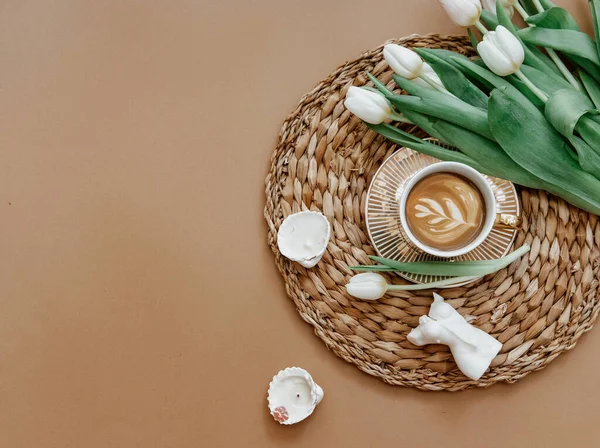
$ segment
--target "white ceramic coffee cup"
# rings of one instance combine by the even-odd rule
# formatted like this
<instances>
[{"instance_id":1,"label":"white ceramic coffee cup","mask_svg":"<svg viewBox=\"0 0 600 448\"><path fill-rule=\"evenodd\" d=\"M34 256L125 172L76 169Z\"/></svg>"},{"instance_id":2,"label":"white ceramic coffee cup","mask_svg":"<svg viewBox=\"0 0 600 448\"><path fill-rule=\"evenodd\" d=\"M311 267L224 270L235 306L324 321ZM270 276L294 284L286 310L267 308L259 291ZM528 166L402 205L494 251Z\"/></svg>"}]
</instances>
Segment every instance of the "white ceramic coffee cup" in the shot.
<instances>
[{"instance_id":1,"label":"white ceramic coffee cup","mask_svg":"<svg viewBox=\"0 0 600 448\"><path fill-rule=\"evenodd\" d=\"M488 236L497 221L497 203L493 190L491 186L484 176L474 169L466 165L455 162L439 162L425 168L416 173L406 184L402 192L400 199L400 218L403 229L409 239L415 246L428 253L435 256L447 258L460 256L473 250L481 244ZM479 234L472 242L458 249L452 250L441 250L437 248L428 246L417 239L411 231L407 221L406 212L406 205L409 193L418 182L429 175L440 172L453 173L463 176L468 179L476 186L483 196L485 211L485 220ZM515 216L513 220L504 218L505 220L504 225L511 225L511 227L516 227L517 219Z\"/></svg>"}]
</instances>

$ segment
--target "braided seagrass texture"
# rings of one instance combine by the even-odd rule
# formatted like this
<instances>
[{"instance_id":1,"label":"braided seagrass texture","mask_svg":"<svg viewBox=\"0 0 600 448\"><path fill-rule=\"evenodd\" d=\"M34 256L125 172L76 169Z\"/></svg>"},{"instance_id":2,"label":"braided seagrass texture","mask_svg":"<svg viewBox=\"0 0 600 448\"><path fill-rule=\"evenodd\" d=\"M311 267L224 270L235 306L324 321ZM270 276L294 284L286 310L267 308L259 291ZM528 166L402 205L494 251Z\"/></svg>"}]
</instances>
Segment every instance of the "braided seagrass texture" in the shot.
<instances>
[{"instance_id":1,"label":"braided seagrass texture","mask_svg":"<svg viewBox=\"0 0 600 448\"><path fill-rule=\"evenodd\" d=\"M503 343L502 350L487 373L477 382L469 380L456 368L448 348L442 345L414 346L405 337L418 323L419 316L428 313L432 291L396 292L376 301L361 301L348 295L344 286L353 274L346 266L371 263L367 256L374 254L365 226L365 198L373 175L384 160L399 148L368 129L342 105L348 86L366 84L365 73L370 72L386 83L391 83L391 74L378 47L343 65L303 98L283 124L267 178L265 216L269 226L268 241L289 294L303 319L314 327L314 331L336 355L390 384L408 386L426 390L456 391L475 386L486 387L500 381L513 382L544 367L561 353L574 347L581 335L591 329L600 309L598 283L600 232L599 219L541 191L520 189L523 223L514 245L530 244L531 252L510 266L471 285L442 291L443 296L468 320ZM307 269L284 258L277 249L277 231L285 216L306 209L324 212L332 226L332 236L324 257L316 267ZM458 36L414 35L393 42L412 47L445 48L471 56L473 51L467 39ZM389 282L404 283L398 276L387 276ZM410 133L418 130L404 126Z\"/></svg>"}]
</instances>

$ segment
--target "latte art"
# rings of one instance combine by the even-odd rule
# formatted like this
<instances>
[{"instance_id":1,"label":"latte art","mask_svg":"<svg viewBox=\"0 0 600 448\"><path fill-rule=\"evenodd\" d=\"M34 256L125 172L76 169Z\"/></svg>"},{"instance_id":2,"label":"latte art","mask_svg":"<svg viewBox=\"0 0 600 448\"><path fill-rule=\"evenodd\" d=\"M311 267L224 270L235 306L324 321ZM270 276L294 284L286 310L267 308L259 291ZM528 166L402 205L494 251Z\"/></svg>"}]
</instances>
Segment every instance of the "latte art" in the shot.
<instances>
[{"instance_id":1,"label":"latte art","mask_svg":"<svg viewBox=\"0 0 600 448\"><path fill-rule=\"evenodd\" d=\"M471 243L481 231L485 218L485 206L483 196L477 187L469 180L463 176L447 172L431 174L415 184L408 195L406 206L406 219L411 231L416 238L424 244L430 247L442 250L453 250L461 248Z\"/></svg>"}]
</instances>

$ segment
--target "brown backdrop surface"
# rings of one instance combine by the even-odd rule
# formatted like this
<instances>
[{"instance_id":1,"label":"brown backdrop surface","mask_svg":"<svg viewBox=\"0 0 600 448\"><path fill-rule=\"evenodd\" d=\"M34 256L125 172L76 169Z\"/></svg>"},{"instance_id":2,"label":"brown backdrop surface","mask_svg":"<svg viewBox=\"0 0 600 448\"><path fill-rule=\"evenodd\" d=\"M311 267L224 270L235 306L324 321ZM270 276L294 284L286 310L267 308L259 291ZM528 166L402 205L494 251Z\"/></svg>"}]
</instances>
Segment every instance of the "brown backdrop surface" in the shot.
<instances>
[{"instance_id":1,"label":"brown backdrop surface","mask_svg":"<svg viewBox=\"0 0 600 448\"><path fill-rule=\"evenodd\" d=\"M600 329L587 334L574 351L515 385L458 393L427 393L387 386L334 356L299 318L283 287L265 240L263 179L281 121L304 93L341 63L392 37L418 33L455 31L434 1L246 0L216 2L151 0L71 1L0 1L0 446L5 447L295 447L431 447L441 443L448 447L585 447L598 445ZM310 419L297 427L279 427L266 410L266 388L273 373L292 364L308 369L325 391L325 399ZM585 0L562 0L581 20L590 31Z\"/></svg>"}]
</instances>

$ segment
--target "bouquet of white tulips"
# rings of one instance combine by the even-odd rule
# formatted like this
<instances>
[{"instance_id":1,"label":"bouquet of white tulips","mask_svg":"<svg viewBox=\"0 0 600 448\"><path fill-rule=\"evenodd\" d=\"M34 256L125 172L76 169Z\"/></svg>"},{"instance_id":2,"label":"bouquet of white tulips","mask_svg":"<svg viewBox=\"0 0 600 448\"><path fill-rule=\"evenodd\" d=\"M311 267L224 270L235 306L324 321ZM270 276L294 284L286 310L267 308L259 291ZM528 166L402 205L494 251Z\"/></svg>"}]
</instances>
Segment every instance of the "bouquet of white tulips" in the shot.
<instances>
[{"instance_id":1,"label":"bouquet of white tulips","mask_svg":"<svg viewBox=\"0 0 600 448\"><path fill-rule=\"evenodd\" d=\"M345 104L347 108L366 122L369 127L394 142L444 160L464 163L483 173L506 179L523 186L546 190L591 213L600 214L600 15L600 0L590 0L589 4L595 28L595 40L582 32L569 12L546 0L483 0L483 6L479 0L439 0L456 25L468 28L470 38L480 57L472 59L447 50L421 49L412 50L398 45L386 45L383 52L384 58L395 73L392 80L407 94L397 95L371 75L375 87L350 87ZM412 123L446 146L418 138L395 126L393 122ZM511 21L519 15L527 26L519 27ZM483 35L480 42L469 27L474 27Z\"/></svg>"}]
</instances>

